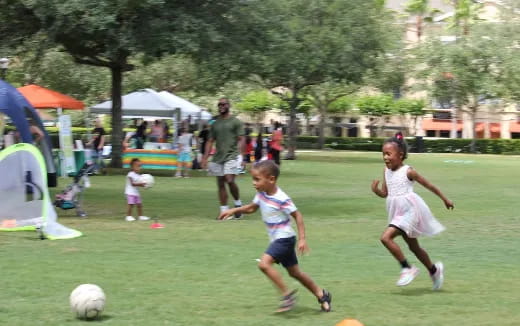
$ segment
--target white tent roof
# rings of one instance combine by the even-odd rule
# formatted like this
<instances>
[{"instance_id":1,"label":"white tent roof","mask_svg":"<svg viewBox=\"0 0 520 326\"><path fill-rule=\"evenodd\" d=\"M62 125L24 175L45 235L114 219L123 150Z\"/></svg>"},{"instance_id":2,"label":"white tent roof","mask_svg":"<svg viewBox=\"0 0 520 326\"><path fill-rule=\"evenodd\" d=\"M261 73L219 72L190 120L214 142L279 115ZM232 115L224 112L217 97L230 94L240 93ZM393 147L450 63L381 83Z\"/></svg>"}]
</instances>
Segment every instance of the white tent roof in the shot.
<instances>
[{"instance_id":1,"label":"white tent roof","mask_svg":"<svg viewBox=\"0 0 520 326\"><path fill-rule=\"evenodd\" d=\"M202 119L207 120L211 119L211 114L201 110L201 108L186 100L165 91L159 93L151 89L143 89L122 96L122 113L124 117L134 116L145 117L155 117L172 118L178 108L181 110L181 119L186 119L190 114L195 121L202 113ZM90 112L97 114L111 114L112 101L107 101L90 107Z\"/></svg>"},{"instance_id":2,"label":"white tent roof","mask_svg":"<svg viewBox=\"0 0 520 326\"><path fill-rule=\"evenodd\" d=\"M183 120L187 118L190 114L195 120L201 115L201 120L210 120L213 116L208 112L203 110L198 106L184 99L169 92L165 91L162 91L158 93L164 100L167 103L172 106L181 108L182 116Z\"/></svg>"}]
</instances>

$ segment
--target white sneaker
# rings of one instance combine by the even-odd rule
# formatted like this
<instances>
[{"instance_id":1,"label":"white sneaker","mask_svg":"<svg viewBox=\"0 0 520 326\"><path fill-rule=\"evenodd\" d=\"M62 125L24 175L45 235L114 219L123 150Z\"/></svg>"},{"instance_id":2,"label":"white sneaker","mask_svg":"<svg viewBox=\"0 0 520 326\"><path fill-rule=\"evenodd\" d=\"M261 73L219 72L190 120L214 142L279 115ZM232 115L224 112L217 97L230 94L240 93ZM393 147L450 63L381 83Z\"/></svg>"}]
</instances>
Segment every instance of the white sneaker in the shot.
<instances>
[{"instance_id":1,"label":"white sneaker","mask_svg":"<svg viewBox=\"0 0 520 326\"><path fill-rule=\"evenodd\" d=\"M137 220L132 216L127 216L126 215L125 220L129 222Z\"/></svg>"},{"instance_id":2,"label":"white sneaker","mask_svg":"<svg viewBox=\"0 0 520 326\"><path fill-rule=\"evenodd\" d=\"M437 270L436 271L431 277L432 281L433 281L433 285L432 289L435 290L440 290L443 284L444 278L444 267L442 262L438 262L434 264Z\"/></svg>"},{"instance_id":3,"label":"white sneaker","mask_svg":"<svg viewBox=\"0 0 520 326\"><path fill-rule=\"evenodd\" d=\"M141 221L145 221L150 220L150 218L146 216L139 216L139 220Z\"/></svg>"},{"instance_id":4,"label":"white sneaker","mask_svg":"<svg viewBox=\"0 0 520 326\"><path fill-rule=\"evenodd\" d=\"M398 286L405 286L411 283L418 274L419 273L419 269L413 265L409 268L403 268L401 271L400 277L396 284Z\"/></svg>"}]
</instances>

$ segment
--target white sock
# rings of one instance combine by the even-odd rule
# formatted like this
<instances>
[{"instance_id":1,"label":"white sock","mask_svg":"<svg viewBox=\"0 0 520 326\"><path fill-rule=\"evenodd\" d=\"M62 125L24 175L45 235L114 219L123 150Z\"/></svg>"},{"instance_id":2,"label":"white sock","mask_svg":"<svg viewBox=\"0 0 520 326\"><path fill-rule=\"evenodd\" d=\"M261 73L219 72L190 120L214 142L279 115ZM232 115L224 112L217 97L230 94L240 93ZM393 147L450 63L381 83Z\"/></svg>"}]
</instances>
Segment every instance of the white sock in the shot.
<instances>
[{"instance_id":1,"label":"white sock","mask_svg":"<svg viewBox=\"0 0 520 326\"><path fill-rule=\"evenodd\" d=\"M230 208L226 205L222 206L220 206L220 211L222 212L227 210Z\"/></svg>"},{"instance_id":2,"label":"white sock","mask_svg":"<svg viewBox=\"0 0 520 326\"><path fill-rule=\"evenodd\" d=\"M242 203L240 199L234 201L235 206L242 206Z\"/></svg>"}]
</instances>

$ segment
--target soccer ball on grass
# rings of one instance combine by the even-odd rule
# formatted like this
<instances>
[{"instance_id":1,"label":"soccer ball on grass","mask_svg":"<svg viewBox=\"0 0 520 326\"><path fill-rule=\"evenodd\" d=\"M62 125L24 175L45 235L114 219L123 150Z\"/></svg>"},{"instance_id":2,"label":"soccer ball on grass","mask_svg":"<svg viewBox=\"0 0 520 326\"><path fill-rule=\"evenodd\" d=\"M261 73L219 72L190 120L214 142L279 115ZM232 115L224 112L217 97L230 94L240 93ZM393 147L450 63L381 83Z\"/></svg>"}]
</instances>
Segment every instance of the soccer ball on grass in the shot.
<instances>
[{"instance_id":1,"label":"soccer ball on grass","mask_svg":"<svg viewBox=\"0 0 520 326\"><path fill-rule=\"evenodd\" d=\"M104 309L106 297L102 289L98 286L94 284L82 284L75 288L72 292L70 296L70 305L73 313L80 319L94 319L99 317Z\"/></svg>"}]
</instances>

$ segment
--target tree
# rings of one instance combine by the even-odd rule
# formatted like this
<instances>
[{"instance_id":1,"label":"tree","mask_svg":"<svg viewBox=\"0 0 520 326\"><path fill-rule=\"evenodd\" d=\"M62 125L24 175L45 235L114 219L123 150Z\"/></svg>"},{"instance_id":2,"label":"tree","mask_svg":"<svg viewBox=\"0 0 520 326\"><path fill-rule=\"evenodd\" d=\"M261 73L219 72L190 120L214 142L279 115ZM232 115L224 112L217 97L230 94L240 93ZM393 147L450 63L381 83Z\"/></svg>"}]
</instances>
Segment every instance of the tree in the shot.
<instances>
[{"instance_id":1,"label":"tree","mask_svg":"<svg viewBox=\"0 0 520 326\"><path fill-rule=\"evenodd\" d=\"M174 1L145 0L139 1L115 1L103 0L79 1L57 0L53 1L35 0L27 3L27 8L33 12L36 20L47 33L50 39L63 47L78 63L108 68L111 73L112 125L112 166L118 167L122 166L121 156L122 134L121 97L124 72L133 70L134 66L129 60L133 54L142 53L152 58L168 53L182 52L187 53L201 53L204 45L216 43L209 40L222 39L234 24L227 24L234 16L228 14L232 7L241 3L237 0L224 0L217 2L208 0Z\"/></svg>"},{"instance_id":2,"label":"tree","mask_svg":"<svg viewBox=\"0 0 520 326\"><path fill-rule=\"evenodd\" d=\"M357 87L352 85L346 85L341 83L325 82L320 84L307 87L303 90L307 100L310 104L318 110L320 116L319 129L319 148L324 148L325 140L325 133L324 133L326 121L329 113L343 113L351 109L349 101L340 101L340 99L345 99L357 89ZM337 101L339 105L334 105Z\"/></svg>"},{"instance_id":3,"label":"tree","mask_svg":"<svg viewBox=\"0 0 520 326\"><path fill-rule=\"evenodd\" d=\"M390 116L394 111L394 102L393 97L387 94L381 94L377 95L363 96L356 100L355 104L357 108L359 108L361 114L369 116L371 121L370 130L370 136L373 137L380 136L386 122L386 118Z\"/></svg>"},{"instance_id":4,"label":"tree","mask_svg":"<svg viewBox=\"0 0 520 326\"><path fill-rule=\"evenodd\" d=\"M420 72L425 80L434 81L428 84L433 96L437 98L449 98L454 108L468 114L472 122L472 133L469 138L473 138L470 149L475 152L476 122L477 113L482 110L482 106L485 100L497 98L503 93L503 87L500 81L503 66L500 59L500 39L493 36L492 27L487 24L478 29L475 25L472 33L454 42L447 44L443 44L439 41L433 40L424 46L422 56L424 63L423 68Z\"/></svg>"},{"instance_id":5,"label":"tree","mask_svg":"<svg viewBox=\"0 0 520 326\"><path fill-rule=\"evenodd\" d=\"M255 91L248 93L238 102L234 106L243 112L251 115L256 121L259 126L263 118L265 113L265 112L270 110L279 106L279 99L272 94L268 90L262 89L264 90Z\"/></svg>"},{"instance_id":6,"label":"tree","mask_svg":"<svg viewBox=\"0 0 520 326\"><path fill-rule=\"evenodd\" d=\"M409 130L409 133L415 135L417 131L416 127L417 125L417 121L418 117L425 115L426 102L422 99L413 99L401 98L394 103L395 111L402 114L406 114L410 115L413 119L414 124L413 132Z\"/></svg>"},{"instance_id":7,"label":"tree","mask_svg":"<svg viewBox=\"0 0 520 326\"><path fill-rule=\"evenodd\" d=\"M433 15L440 11L432 9L428 6L430 0L409 0L406 4L405 10L410 14L416 16L415 30L416 34L417 42L421 42L422 34L423 36L424 22L433 22Z\"/></svg>"},{"instance_id":8,"label":"tree","mask_svg":"<svg viewBox=\"0 0 520 326\"><path fill-rule=\"evenodd\" d=\"M342 80L348 83L359 82L366 70L374 65L376 55L384 51L388 38L389 30L383 22L387 21L386 12L379 2L356 0L346 1L342 0L314 1L292 0L282 1L266 0L258 3L257 14L267 20L263 25L267 39L254 53L255 61L254 70L266 83L267 88L284 87L289 91L279 93L282 100L287 102L290 108L289 119L289 130L287 159L295 159L295 154L297 129L296 124L297 109L304 98L302 91L305 87L322 83L326 81L337 81Z\"/></svg>"}]
</instances>

